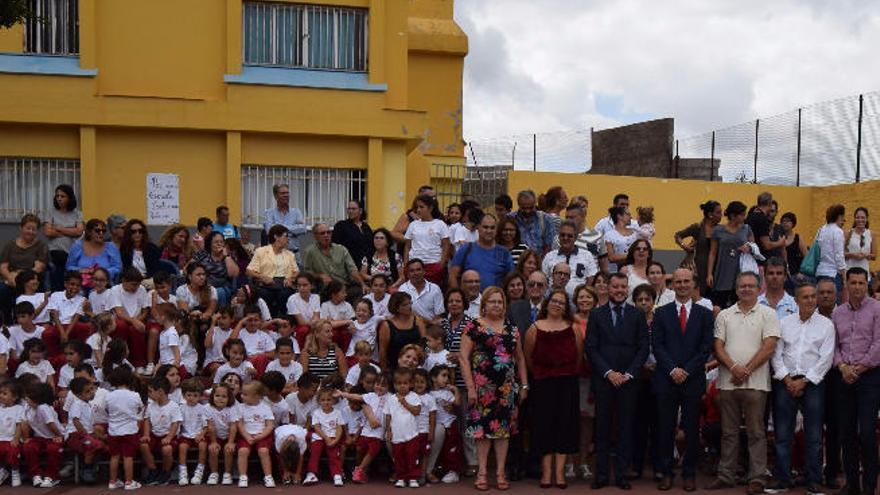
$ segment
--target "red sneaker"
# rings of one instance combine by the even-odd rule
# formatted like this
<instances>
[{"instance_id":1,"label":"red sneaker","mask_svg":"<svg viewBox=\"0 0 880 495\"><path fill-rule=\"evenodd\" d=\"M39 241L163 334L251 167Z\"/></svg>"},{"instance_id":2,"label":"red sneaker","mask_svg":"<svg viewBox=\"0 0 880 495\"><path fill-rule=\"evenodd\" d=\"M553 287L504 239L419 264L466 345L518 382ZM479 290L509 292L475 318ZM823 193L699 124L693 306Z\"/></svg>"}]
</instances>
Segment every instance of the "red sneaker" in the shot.
<instances>
[{"instance_id":1,"label":"red sneaker","mask_svg":"<svg viewBox=\"0 0 880 495\"><path fill-rule=\"evenodd\" d=\"M364 484L368 482L368 477L364 471L361 468L357 467L352 471L352 482L359 484Z\"/></svg>"}]
</instances>

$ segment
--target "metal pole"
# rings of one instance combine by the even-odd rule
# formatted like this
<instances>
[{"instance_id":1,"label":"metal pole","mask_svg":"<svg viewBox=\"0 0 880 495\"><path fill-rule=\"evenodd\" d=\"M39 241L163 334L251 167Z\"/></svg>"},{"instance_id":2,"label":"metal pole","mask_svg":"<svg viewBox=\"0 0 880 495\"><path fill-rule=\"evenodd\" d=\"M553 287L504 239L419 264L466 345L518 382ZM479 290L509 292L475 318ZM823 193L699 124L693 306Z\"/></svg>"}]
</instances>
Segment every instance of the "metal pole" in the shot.
<instances>
[{"instance_id":1,"label":"metal pole","mask_svg":"<svg viewBox=\"0 0 880 495\"><path fill-rule=\"evenodd\" d=\"M856 161L856 169L855 182L858 183L860 182L860 156L862 137L863 109L863 95L859 94L859 105L858 128L857 150Z\"/></svg>"},{"instance_id":2,"label":"metal pole","mask_svg":"<svg viewBox=\"0 0 880 495\"><path fill-rule=\"evenodd\" d=\"M536 171L536 134L533 134L533 171Z\"/></svg>"},{"instance_id":3,"label":"metal pole","mask_svg":"<svg viewBox=\"0 0 880 495\"><path fill-rule=\"evenodd\" d=\"M517 144L516 140L513 145L511 160L511 169L515 168L515 153Z\"/></svg>"},{"instance_id":4,"label":"metal pole","mask_svg":"<svg viewBox=\"0 0 880 495\"><path fill-rule=\"evenodd\" d=\"M759 129L760 119L756 119L755 134L754 158L753 173L753 183L757 183L757 173L758 151L758 145Z\"/></svg>"},{"instance_id":5,"label":"metal pole","mask_svg":"<svg viewBox=\"0 0 880 495\"><path fill-rule=\"evenodd\" d=\"M474 166L478 166L477 160L472 146L472 142L467 143L471 153L471 154L474 165Z\"/></svg>"},{"instance_id":6,"label":"metal pole","mask_svg":"<svg viewBox=\"0 0 880 495\"><path fill-rule=\"evenodd\" d=\"M711 139L710 162L710 182L714 181L714 166L715 144L715 131L712 131Z\"/></svg>"},{"instance_id":7,"label":"metal pole","mask_svg":"<svg viewBox=\"0 0 880 495\"><path fill-rule=\"evenodd\" d=\"M798 108L797 140L796 168L796 186L800 186L800 169L801 147L801 135L802 113L802 108Z\"/></svg>"}]
</instances>

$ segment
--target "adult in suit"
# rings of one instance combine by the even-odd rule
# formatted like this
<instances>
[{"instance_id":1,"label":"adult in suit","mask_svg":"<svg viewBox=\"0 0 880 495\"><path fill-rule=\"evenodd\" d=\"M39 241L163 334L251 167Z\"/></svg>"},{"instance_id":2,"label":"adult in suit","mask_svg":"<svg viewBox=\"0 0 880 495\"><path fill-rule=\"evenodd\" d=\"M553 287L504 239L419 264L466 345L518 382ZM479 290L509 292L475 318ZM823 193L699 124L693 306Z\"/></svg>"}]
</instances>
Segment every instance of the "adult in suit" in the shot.
<instances>
[{"instance_id":1,"label":"adult in suit","mask_svg":"<svg viewBox=\"0 0 880 495\"><path fill-rule=\"evenodd\" d=\"M696 467L700 450L700 437L699 422L701 398L706 388L705 366L712 350L714 330L714 319L711 311L693 302L692 296L694 288L693 274L690 269L680 268L673 273L673 288L676 300L656 310L653 322L653 352L658 366L653 376L653 385L657 400L659 460L663 477L657 488L661 490L669 490L672 486L673 452L679 409L686 442L686 448L682 466L683 488L687 491L695 491Z\"/></svg>"},{"instance_id":2,"label":"adult in suit","mask_svg":"<svg viewBox=\"0 0 880 495\"><path fill-rule=\"evenodd\" d=\"M626 478L631 460L633 439L632 435L638 388L637 380L649 353L649 338L647 324L644 314L626 301L628 294L628 280L626 275L616 273L611 275L609 287L609 303L593 310L589 318L586 341L586 354L593 367L593 385L596 398L596 428L595 443L596 471L592 487L597 490L609 484L609 457L612 450L616 455L614 470L616 483L619 488L627 490L632 488ZM616 437L613 431L616 422Z\"/></svg>"}]
</instances>

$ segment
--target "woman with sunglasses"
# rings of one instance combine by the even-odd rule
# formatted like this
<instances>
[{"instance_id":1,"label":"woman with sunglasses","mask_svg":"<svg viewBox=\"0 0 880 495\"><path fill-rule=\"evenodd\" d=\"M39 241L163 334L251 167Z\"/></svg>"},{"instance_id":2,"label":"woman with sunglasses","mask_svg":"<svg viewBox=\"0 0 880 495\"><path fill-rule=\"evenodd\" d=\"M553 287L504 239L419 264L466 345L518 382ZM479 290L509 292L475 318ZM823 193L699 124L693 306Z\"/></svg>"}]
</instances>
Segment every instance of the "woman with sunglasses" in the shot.
<instances>
[{"instance_id":1,"label":"woman with sunglasses","mask_svg":"<svg viewBox=\"0 0 880 495\"><path fill-rule=\"evenodd\" d=\"M868 228L869 224L868 217L868 210L864 207L857 207L854 213L854 218L853 227L848 231L845 247L845 252L844 256L846 261L847 269L855 267L861 267L871 274L870 266L870 261L876 259L876 245L875 245L872 232Z\"/></svg>"},{"instance_id":2,"label":"woman with sunglasses","mask_svg":"<svg viewBox=\"0 0 880 495\"><path fill-rule=\"evenodd\" d=\"M632 302L632 293L636 286L649 283L648 270L650 265L653 260L653 251L649 242L645 240L641 239L631 244L627 252L625 264L619 271L627 276L629 283L629 301Z\"/></svg>"},{"instance_id":3,"label":"woman with sunglasses","mask_svg":"<svg viewBox=\"0 0 880 495\"><path fill-rule=\"evenodd\" d=\"M104 268L109 273L111 280L116 280L122 269L121 255L115 244L111 242L105 242L105 235L107 231L107 226L103 220L93 218L86 223L83 237L75 242L71 248L65 270L78 271L83 275L83 287L91 288L91 277L97 267Z\"/></svg>"},{"instance_id":4,"label":"woman with sunglasses","mask_svg":"<svg viewBox=\"0 0 880 495\"><path fill-rule=\"evenodd\" d=\"M123 268L133 266L140 271L145 280L151 279L160 266L161 249L150 241L146 225L140 219L131 219L125 224L123 237L121 243L120 252Z\"/></svg>"}]
</instances>

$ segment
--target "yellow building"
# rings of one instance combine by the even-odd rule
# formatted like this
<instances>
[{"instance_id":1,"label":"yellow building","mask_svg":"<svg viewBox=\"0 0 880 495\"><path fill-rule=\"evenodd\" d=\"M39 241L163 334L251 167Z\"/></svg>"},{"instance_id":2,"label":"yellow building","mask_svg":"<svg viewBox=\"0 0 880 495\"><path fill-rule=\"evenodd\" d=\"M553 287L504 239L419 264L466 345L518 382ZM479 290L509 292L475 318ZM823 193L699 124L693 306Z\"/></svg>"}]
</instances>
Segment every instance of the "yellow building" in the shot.
<instances>
[{"instance_id":1,"label":"yellow building","mask_svg":"<svg viewBox=\"0 0 880 495\"><path fill-rule=\"evenodd\" d=\"M280 181L290 185L292 201L312 221L342 219L346 198L365 197L372 225L393 225L415 187L428 180L431 164L463 164L461 80L468 39L452 19L453 0L149 0L29 0L47 23L32 22L0 32L0 222L16 221L24 211L44 211L51 203L52 190L57 183L72 183L79 189L85 217L103 217L112 212L146 219L148 174L177 175L180 221L192 225L199 216L212 216L216 205L227 204L236 223L259 224L262 211L272 204L271 185Z\"/></svg>"}]
</instances>

